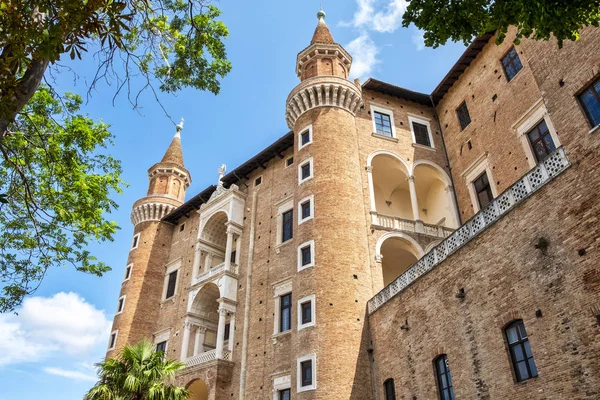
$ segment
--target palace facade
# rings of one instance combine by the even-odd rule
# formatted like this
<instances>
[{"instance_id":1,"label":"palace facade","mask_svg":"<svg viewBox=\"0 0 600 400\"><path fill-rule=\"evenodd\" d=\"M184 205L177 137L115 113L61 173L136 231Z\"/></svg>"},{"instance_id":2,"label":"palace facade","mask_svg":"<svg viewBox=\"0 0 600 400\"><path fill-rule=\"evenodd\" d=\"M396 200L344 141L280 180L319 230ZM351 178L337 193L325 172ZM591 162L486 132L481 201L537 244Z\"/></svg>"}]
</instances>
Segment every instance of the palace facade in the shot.
<instances>
[{"instance_id":1,"label":"palace facade","mask_svg":"<svg viewBox=\"0 0 600 400\"><path fill-rule=\"evenodd\" d=\"M180 135L181 125L163 159L148 170L149 193L134 204L131 216L134 234L107 353L109 358L125 345L149 337L166 356L187 364L176 380L191 389L193 400L256 399L282 400L497 399L600 399L600 102L600 29L584 29L580 41L563 44L525 40L514 46L511 36L497 46L493 32L476 39L431 94L419 93L371 78L362 84L347 80L353 57L333 39L321 11L311 44L298 54L296 72L300 81L287 98L285 118L290 132L231 172L221 168L219 182L184 200L192 177L184 164Z\"/></svg>"}]
</instances>

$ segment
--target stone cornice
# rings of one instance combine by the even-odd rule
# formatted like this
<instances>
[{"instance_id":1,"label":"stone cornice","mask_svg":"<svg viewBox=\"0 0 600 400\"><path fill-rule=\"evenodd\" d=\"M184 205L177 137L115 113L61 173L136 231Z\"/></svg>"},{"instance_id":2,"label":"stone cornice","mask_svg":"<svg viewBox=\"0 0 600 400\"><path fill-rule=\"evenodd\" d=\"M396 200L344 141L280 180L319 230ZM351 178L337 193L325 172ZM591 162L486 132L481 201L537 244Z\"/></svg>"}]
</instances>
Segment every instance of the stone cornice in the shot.
<instances>
[{"instance_id":1,"label":"stone cornice","mask_svg":"<svg viewBox=\"0 0 600 400\"><path fill-rule=\"evenodd\" d=\"M143 222L152 221L159 221L177 207L169 204L153 202L150 203L145 203L135 206L132 211L130 216L132 224L135 226Z\"/></svg>"},{"instance_id":2,"label":"stone cornice","mask_svg":"<svg viewBox=\"0 0 600 400\"><path fill-rule=\"evenodd\" d=\"M295 88L288 97L286 104L286 121L289 128L293 130L296 120L307 111L320 107L336 107L344 109L355 115L357 110L363 105L362 94L361 88L348 81L348 80L332 76L317 76L304 81Z\"/></svg>"},{"instance_id":3,"label":"stone cornice","mask_svg":"<svg viewBox=\"0 0 600 400\"><path fill-rule=\"evenodd\" d=\"M190 185L191 181L191 177L189 173L186 169L182 169L175 166L167 165L163 163L157 163L148 170L148 176L151 180L154 176L159 175L174 175L179 177L183 179L185 183L187 189Z\"/></svg>"}]
</instances>

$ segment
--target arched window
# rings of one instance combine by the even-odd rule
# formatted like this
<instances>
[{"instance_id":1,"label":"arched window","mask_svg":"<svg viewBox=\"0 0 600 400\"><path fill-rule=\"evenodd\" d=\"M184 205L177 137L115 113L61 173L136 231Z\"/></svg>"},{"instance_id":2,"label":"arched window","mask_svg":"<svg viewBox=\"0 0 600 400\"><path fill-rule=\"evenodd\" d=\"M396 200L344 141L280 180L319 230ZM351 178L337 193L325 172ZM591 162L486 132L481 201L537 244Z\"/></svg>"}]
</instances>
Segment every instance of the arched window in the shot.
<instances>
[{"instance_id":1,"label":"arched window","mask_svg":"<svg viewBox=\"0 0 600 400\"><path fill-rule=\"evenodd\" d=\"M519 382L538 376L537 370L528 337L522 320L518 320L513 322L505 328L505 333L509 348L513 368L515 372L516 380Z\"/></svg>"},{"instance_id":2,"label":"arched window","mask_svg":"<svg viewBox=\"0 0 600 400\"><path fill-rule=\"evenodd\" d=\"M447 355L441 355L434 361L437 379L440 398L442 400L455 400L452 381L450 372Z\"/></svg>"},{"instance_id":3,"label":"arched window","mask_svg":"<svg viewBox=\"0 0 600 400\"><path fill-rule=\"evenodd\" d=\"M384 382L385 396L385 400L396 400L395 389L394 381L391 377Z\"/></svg>"}]
</instances>

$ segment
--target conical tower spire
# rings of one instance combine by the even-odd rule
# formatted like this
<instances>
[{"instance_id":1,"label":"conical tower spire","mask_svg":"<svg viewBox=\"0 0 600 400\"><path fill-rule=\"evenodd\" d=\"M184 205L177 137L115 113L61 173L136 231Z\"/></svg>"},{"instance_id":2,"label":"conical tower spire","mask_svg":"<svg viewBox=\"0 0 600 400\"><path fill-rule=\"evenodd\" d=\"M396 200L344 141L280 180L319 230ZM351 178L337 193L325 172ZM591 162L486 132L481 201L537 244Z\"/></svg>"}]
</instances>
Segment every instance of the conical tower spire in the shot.
<instances>
[{"instance_id":1,"label":"conical tower spire","mask_svg":"<svg viewBox=\"0 0 600 400\"><path fill-rule=\"evenodd\" d=\"M318 23L311 41L311 45L316 43L329 44L333 44L335 43L331 33L325 21L326 13L322 9L317 13Z\"/></svg>"},{"instance_id":2,"label":"conical tower spire","mask_svg":"<svg viewBox=\"0 0 600 400\"><path fill-rule=\"evenodd\" d=\"M172 164L182 168L184 167L183 153L181 143L181 137L180 133L183 128L183 117L180 122L176 127L176 133L173 138L171 143L161 161L161 163L168 164Z\"/></svg>"}]
</instances>

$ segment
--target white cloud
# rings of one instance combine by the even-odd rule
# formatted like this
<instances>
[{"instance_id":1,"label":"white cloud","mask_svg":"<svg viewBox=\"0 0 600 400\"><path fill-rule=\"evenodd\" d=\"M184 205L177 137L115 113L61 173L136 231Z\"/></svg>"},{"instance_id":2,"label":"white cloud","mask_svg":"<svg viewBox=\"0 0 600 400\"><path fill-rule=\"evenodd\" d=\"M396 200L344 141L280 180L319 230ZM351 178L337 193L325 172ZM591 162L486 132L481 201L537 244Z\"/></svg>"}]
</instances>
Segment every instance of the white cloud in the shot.
<instances>
[{"instance_id":1,"label":"white cloud","mask_svg":"<svg viewBox=\"0 0 600 400\"><path fill-rule=\"evenodd\" d=\"M74 293L68 293L60 292L51 297L32 297L25 299L21 308L16 311L18 315L0 314L0 366L29 362L38 362L54 355L67 355L73 357L86 357L100 344L105 345L110 331L111 321L107 320L104 311L97 309L80 296Z\"/></svg>"},{"instance_id":2,"label":"white cloud","mask_svg":"<svg viewBox=\"0 0 600 400\"><path fill-rule=\"evenodd\" d=\"M424 49L425 47L424 35L424 31L420 30L416 30L413 34L411 39L417 50L420 51Z\"/></svg>"},{"instance_id":3,"label":"white cloud","mask_svg":"<svg viewBox=\"0 0 600 400\"><path fill-rule=\"evenodd\" d=\"M63 377L76 380L79 380L95 382L99 379L95 375L88 373L83 372L74 370L66 370L61 368L47 367L42 370L49 374Z\"/></svg>"},{"instance_id":4,"label":"white cloud","mask_svg":"<svg viewBox=\"0 0 600 400\"><path fill-rule=\"evenodd\" d=\"M392 33L400 27L402 22L402 17L407 8L408 0L387 0L387 4L381 1L373 0L356 0L358 8L354 15L352 22L343 25L372 30L382 33ZM382 11L375 11L376 9Z\"/></svg>"},{"instance_id":5,"label":"white cloud","mask_svg":"<svg viewBox=\"0 0 600 400\"><path fill-rule=\"evenodd\" d=\"M375 44L365 32L363 34L349 43L345 47L349 53L353 55L353 61L351 71L351 77L354 78L356 77L362 80L371 74L374 66L381 61L377 58L378 50Z\"/></svg>"}]
</instances>

